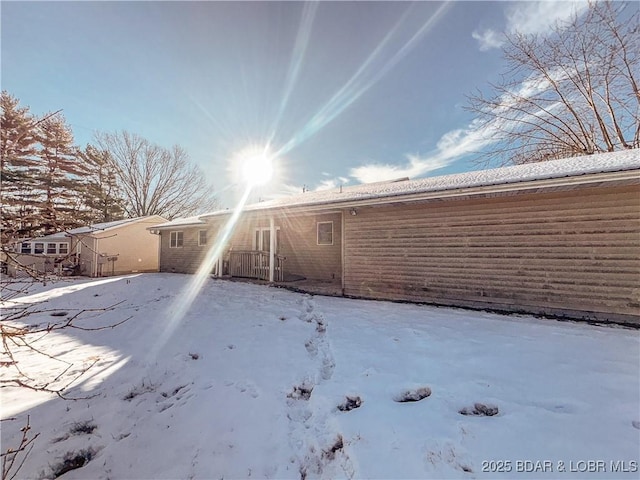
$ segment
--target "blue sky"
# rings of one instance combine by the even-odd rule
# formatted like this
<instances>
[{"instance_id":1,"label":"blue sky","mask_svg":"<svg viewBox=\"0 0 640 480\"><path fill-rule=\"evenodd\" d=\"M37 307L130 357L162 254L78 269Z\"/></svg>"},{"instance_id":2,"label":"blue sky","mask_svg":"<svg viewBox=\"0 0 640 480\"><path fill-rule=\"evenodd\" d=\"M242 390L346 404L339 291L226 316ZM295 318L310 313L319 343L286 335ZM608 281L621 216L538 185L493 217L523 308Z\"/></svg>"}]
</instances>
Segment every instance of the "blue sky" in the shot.
<instances>
[{"instance_id":1,"label":"blue sky","mask_svg":"<svg viewBox=\"0 0 640 480\"><path fill-rule=\"evenodd\" d=\"M544 35L554 20L564 18L583 3L561 2L252 2L6 2L2 2L2 86L38 115L62 109L80 147L91 141L94 131L128 130L166 147L179 143L203 170L227 207L243 192L234 168L239 153L248 147L269 144L271 152L279 152L276 177L255 196L299 192L304 184L309 190L409 176L413 178L466 171L478 168L474 152L491 147L491 132L476 128L472 114L464 110L465 96L498 80L504 68L499 47L504 40L501 32L517 30Z\"/></svg>"}]
</instances>

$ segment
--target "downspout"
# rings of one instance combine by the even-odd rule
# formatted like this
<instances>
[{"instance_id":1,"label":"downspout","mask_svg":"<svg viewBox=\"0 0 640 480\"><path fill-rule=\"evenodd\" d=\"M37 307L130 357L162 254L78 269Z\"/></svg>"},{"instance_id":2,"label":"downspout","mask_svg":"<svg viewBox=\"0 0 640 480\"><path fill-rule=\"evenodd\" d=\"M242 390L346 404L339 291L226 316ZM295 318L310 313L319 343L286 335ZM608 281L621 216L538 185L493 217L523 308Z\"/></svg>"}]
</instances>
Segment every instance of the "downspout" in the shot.
<instances>
[{"instance_id":1,"label":"downspout","mask_svg":"<svg viewBox=\"0 0 640 480\"><path fill-rule=\"evenodd\" d=\"M220 253L217 260L217 275L218 279L223 277L224 261L225 251L227 247L227 244L225 240L225 245L220 249ZM211 222L210 224L208 220L206 223L207 227L207 231L208 233L211 229ZM219 231L219 226L218 229Z\"/></svg>"},{"instance_id":2,"label":"downspout","mask_svg":"<svg viewBox=\"0 0 640 480\"><path fill-rule=\"evenodd\" d=\"M343 209L341 212L341 288L343 297L345 293L345 212Z\"/></svg>"},{"instance_id":3,"label":"downspout","mask_svg":"<svg viewBox=\"0 0 640 480\"><path fill-rule=\"evenodd\" d=\"M275 252L276 240L275 223L274 218L272 215L270 218L270 237L269 260L269 282L274 283L275 263Z\"/></svg>"},{"instance_id":4,"label":"downspout","mask_svg":"<svg viewBox=\"0 0 640 480\"><path fill-rule=\"evenodd\" d=\"M96 236L94 243L94 253L93 251L94 256L94 260L92 268L93 274L92 276L95 278L97 277L97 273L98 257L98 250L99 252L98 246L99 240Z\"/></svg>"},{"instance_id":5,"label":"downspout","mask_svg":"<svg viewBox=\"0 0 640 480\"><path fill-rule=\"evenodd\" d=\"M158 236L158 255L157 259L158 261L157 271L161 273L161 265L162 255L161 257L162 249L162 233L160 230L156 230L158 231L152 232Z\"/></svg>"}]
</instances>

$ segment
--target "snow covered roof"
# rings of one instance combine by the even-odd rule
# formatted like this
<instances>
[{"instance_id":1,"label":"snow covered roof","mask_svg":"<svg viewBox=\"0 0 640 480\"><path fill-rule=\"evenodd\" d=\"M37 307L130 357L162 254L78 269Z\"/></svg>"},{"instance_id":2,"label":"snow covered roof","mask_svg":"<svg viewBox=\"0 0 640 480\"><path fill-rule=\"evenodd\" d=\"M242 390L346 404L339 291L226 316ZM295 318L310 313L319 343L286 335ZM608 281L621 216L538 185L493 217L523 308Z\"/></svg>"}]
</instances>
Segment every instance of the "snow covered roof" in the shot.
<instances>
[{"instance_id":1,"label":"snow covered roof","mask_svg":"<svg viewBox=\"0 0 640 480\"><path fill-rule=\"evenodd\" d=\"M66 233L62 232L52 234L48 235L39 237L28 237L20 239L15 243L36 242L67 242L70 240L66 237Z\"/></svg>"},{"instance_id":2,"label":"snow covered roof","mask_svg":"<svg viewBox=\"0 0 640 480\"><path fill-rule=\"evenodd\" d=\"M194 216L174 219L174 220L156 225L153 226L152 229L165 228L177 227L182 226L192 226L203 225L207 223L200 219L200 215Z\"/></svg>"},{"instance_id":3,"label":"snow covered roof","mask_svg":"<svg viewBox=\"0 0 640 480\"><path fill-rule=\"evenodd\" d=\"M538 180L579 176L589 174L640 169L640 149L631 150L519 165L441 176L412 180L366 184L329 190L308 192L246 206L245 211L253 211L269 209L324 205L366 200L389 199L396 197L419 194L516 183ZM203 215L199 218L229 214L228 209Z\"/></svg>"},{"instance_id":4,"label":"snow covered roof","mask_svg":"<svg viewBox=\"0 0 640 480\"><path fill-rule=\"evenodd\" d=\"M147 216L102 223L95 224L88 226L81 227L73 229L67 231L68 234L73 235L88 234L100 231L103 231L114 228L129 224L135 223L151 219L156 218L160 220L164 220L163 218L157 215L153 215L151 216Z\"/></svg>"}]
</instances>

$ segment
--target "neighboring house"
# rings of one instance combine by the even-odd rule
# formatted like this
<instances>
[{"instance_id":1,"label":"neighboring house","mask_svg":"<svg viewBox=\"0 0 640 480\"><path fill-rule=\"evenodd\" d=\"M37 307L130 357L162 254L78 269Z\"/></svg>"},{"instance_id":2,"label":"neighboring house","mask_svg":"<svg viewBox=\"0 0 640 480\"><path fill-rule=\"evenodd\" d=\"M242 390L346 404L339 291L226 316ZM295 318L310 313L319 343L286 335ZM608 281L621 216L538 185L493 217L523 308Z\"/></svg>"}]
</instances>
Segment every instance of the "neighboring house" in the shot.
<instances>
[{"instance_id":1,"label":"neighboring house","mask_svg":"<svg viewBox=\"0 0 640 480\"><path fill-rule=\"evenodd\" d=\"M6 273L15 274L15 270L16 262L31 271L51 273L56 272L60 273L63 267L69 267L75 262L70 253L71 249L70 245L72 240L63 233L57 233L51 235L35 238L24 239L16 243L13 247L14 255L12 255L13 262L7 259L8 268L10 264L11 266Z\"/></svg>"},{"instance_id":2,"label":"neighboring house","mask_svg":"<svg viewBox=\"0 0 640 480\"><path fill-rule=\"evenodd\" d=\"M414 180L388 182L306 193L247 206L223 248L224 253L214 272L281 282L302 278L335 284L340 294L354 297L422 302L435 304L563 316L596 320L640 323L640 151L633 150ZM160 271L193 272L233 212L220 211L180 221L157 225L152 231L161 236Z\"/></svg>"},{"instance_id":3,"label":"neighboring house","mask_svg":"<svg viewBox=\"0 0 640 480\"><path fill-rule=\"evenodd\" d=\"M69 254L70 240L64 233L57 233L52 235L36 238L27 239L19 243L18 246L17 253L29 255L29 254L38 255L65 255Z\"/></svg>"},{"instance_id":4,"label":"neighboring house","mask_svg":"<svg viewBox=\"0 0 640 480\"><path fill-rule=\"evenodd\" d=\"M159 268L159 240L148 233L148 228L168 221L160 216L159 215L140 217L93 225L70 230L67 233L71 239L71 248L77 256L80 273L92 277L96 277L143 272L157 272Z\"/></svg>"},{"instance_id":5,"label":"neighboring house","mask_svg":"<svg viewBox=\"0 0 640 480\"><path fill-rule=\"evenodd\" d=\"M161 223L166 223L166 219L157 215L97 224L78 228L48 236L24 240L16 244L14 261L9 261L9 275L14 274L17 264L41 272L59 272L63 269L84 275L96 277L138 272L157 272L159 268L159 238L148 235L148 228Z\"/></svg>"}]
</instances>

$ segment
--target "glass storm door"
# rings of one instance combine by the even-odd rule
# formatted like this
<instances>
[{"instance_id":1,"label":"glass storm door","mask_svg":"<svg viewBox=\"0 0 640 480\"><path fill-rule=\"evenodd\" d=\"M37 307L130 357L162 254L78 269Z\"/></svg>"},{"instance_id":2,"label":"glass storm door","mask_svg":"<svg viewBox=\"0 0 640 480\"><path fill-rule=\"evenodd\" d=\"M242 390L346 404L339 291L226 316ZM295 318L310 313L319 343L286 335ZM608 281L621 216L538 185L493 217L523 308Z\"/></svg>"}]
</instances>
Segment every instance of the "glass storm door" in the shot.
<instances>
[{"instance_id":1,"label":"glass storm door","mask_svg":"<svg viewBox=\"0 0 640 480\"><path fill-rule=\"evenodd\" d=\"M270 235L271 233L269 228L260 228L255 230L255 238L254 240L255 250L267 252L270 252ZM275 249L275 253L278 253L279 248L280 230L278 227L276 230Z\"/></svg>"}]
</instances>

